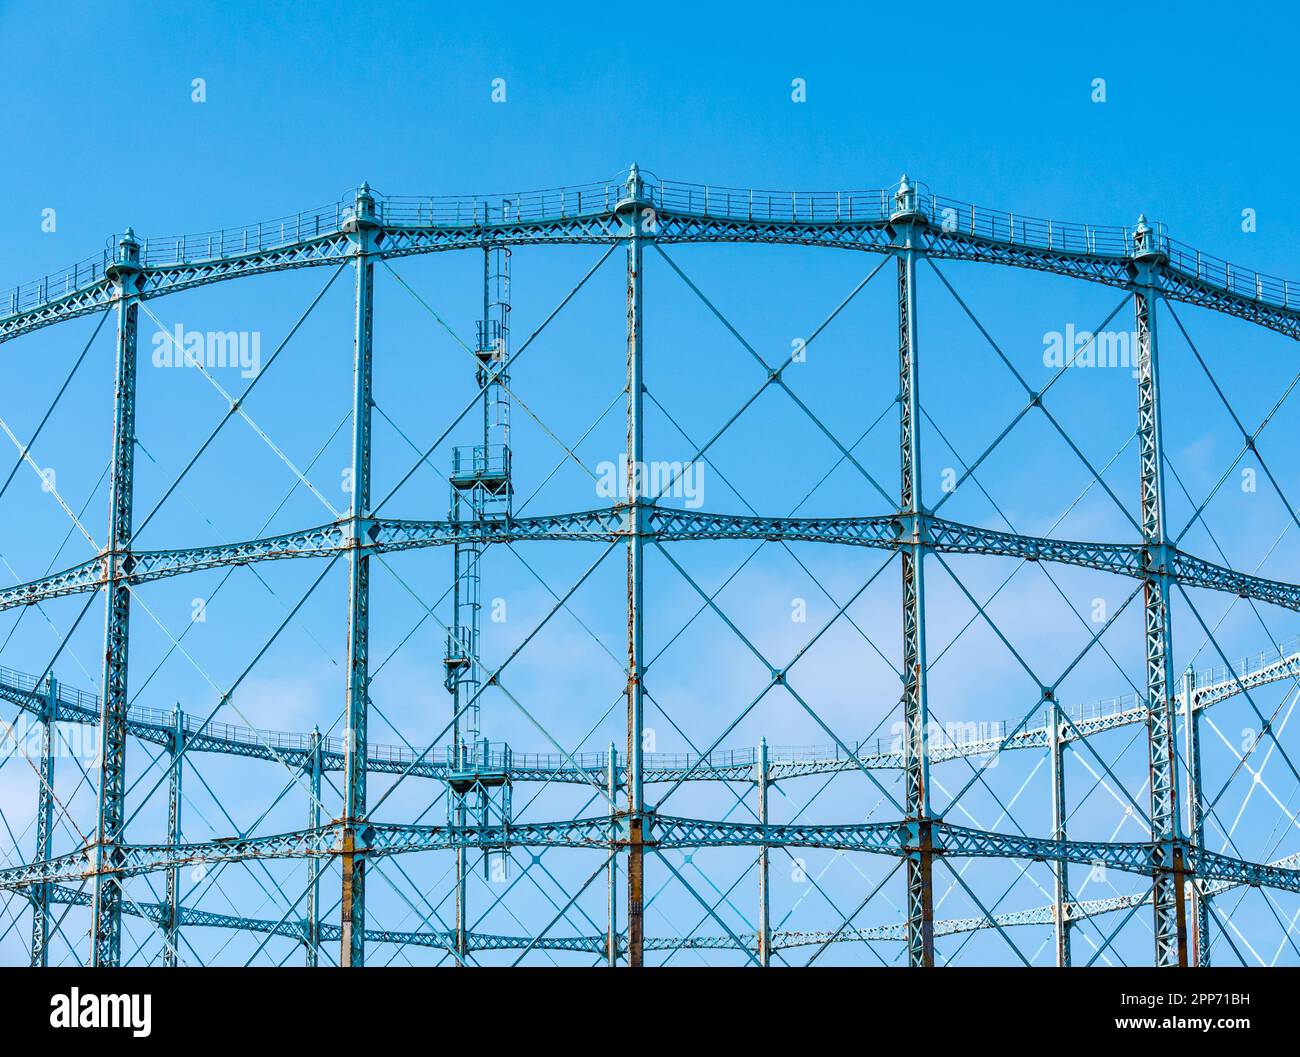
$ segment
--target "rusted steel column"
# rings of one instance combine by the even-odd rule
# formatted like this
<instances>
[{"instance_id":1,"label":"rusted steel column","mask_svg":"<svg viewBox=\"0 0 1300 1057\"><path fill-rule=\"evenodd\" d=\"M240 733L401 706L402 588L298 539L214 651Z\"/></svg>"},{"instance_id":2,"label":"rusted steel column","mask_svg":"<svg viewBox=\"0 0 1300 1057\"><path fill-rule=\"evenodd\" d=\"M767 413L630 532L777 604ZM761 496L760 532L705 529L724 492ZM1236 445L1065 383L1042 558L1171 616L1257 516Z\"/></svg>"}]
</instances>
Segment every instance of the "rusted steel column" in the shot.
<instances>
[{"instance_id":1,"label":"rusted steel column","mask_svg":"<svg viewBox=\"0 0 1300 1057\"><path fill-rule=\"evenodd\" d=\"M1196 679L1194 670L1189 667L1184 675L1182 692L1184 715L1185 761L1187 776L1187 827L1192 846L1199 850L1204 846L1204 806L1202 792L1202 774L1200 744L1200 713L1196 706ZM1192 903L1191 913L1192 923L1191 947L1192 963L1200 968L1211 965L1210 944L1210 920L1211 896L1201 890L1201 883L1194 878L1188 886Z\"/></svg>"},{"instance_id":2,"label":"rusted steel column","mask_svg":"<svg viewBox=\"0 0 1300 1057\"><path fill-rule=\"evenodd\" d=\"M113 451L110 479L110 511L108 537L104 553L106 580L105 642L100 723L102 745L98 787L92 915L91 966L119 965L121 929L121 887L115 871L122 858L120 846L125 818L130 588L125 575L129 573L133 515L138 320L141 271L140 245L130 229L118 244L118 252L106 275L116 284L118 320Z\"/></svg>"},{"instance_id":3,"label":"rusted steel column","mask_svg":"<svg viewBox=\"0 0 1300 1057\"><path fill-rule=\"evenodd\" d=\"M1064 776L1064 745L1059 703L1052 700L1048 728L1052 793L1053 840L1065 841L1067 816ZM1058 967L1068 967L1071 963L1071 930L1072 926L1067 861L1061 859L1056 862L1054 872L1054 892L1056 963Z\"/></svg>"},{"instance_id":4,"label":"rusted steel column","mask_svg":"<svg viewBox=\"0 0 1300 1057\"><path fill-rule=\"evenodd\" d=\"M759 883L759 911L757 935L758 958L762 967L770 967L771 947L769 866L770 854L768 845L762 844L759 851L758 863ZM768 743L763 737L759 745L756 770L757 808L759 822L766 827L769 820L768 813L769 786L768 771Z\"/></svg>"},{"instance_id":5,"label":"rusted steel column","mask_svg":"<svg viewBox=\"0 0 1300 1057\"><path fill-rule=\"evenodd\" d=\"M643 559L647 506L645 500L643 405L643 311L642 294L643 240L647 230L654 230L653 211L645 200L643 183L634 164L628 177L626 197L618 206L625 222L627 243L626 322L627 392L626 501L629 519L627 558L627 761L628 928L627 961L632 968L643 965L644 937L643 929L645 814L643 767L644 698L642 680L644 665L643 642Z\"/></svg>"},{"instance_id":6,"label":"rusted steel column","mask_svg":"<svg viewBox=\"0 0 1300 1057\"><path fill-rule=\"evenodd\" d=\"M1150 785L1151 841L1157 855L1153 891L1156 966L1187 966L1186 881L1185 845L1180 827L1174 726L1175 722L1170 593L1172 551L1165 526L1164 467L1156 313L1161 267L1166 257L1158 232L1141 217L1134 233L1134 278L1133 293L1138 350L1137 377L1141 523L1144 552L1144 625Z\"/></svg>"},{"instance_id":7,"label":"rusted steel column","mask_svg":"<svg viewBox=\"0 0 1300 1057\"><path fill-rule=\"evenodd\" d=\"M906 815L910 834L906 866L907 897L906 914L909 965L933 966L933 848L929 793L928 713L924 573L927 533L922 494L919 356L917 338L916 275L917 235L926 221L918 207L917 192L904 177L895 198L894 221L897 249L900 432L900 512L908 527L908 544L901 548L902 577L904 774Z\"/></svg>"},{"instance_id":8,"label":"rusted steel column","mask_svg":"<svg viewBox=\"0 0 1300 1057\"><path fill-rule=\"evenodd\" d=\"M357 835L365 823L368 696L369 553L365 546L370 500L373 308L373 247L378 228L373 197L365 185L357 194L355 213L347 228L355 246L356 290L352 472L350 507L349 604L347 659L347 722L344 773L344 801L340 827L342 862L341 937L340 966L348 967L364 965L365 895L365 847L357 848Z\"/></svg>"}]
</instances>

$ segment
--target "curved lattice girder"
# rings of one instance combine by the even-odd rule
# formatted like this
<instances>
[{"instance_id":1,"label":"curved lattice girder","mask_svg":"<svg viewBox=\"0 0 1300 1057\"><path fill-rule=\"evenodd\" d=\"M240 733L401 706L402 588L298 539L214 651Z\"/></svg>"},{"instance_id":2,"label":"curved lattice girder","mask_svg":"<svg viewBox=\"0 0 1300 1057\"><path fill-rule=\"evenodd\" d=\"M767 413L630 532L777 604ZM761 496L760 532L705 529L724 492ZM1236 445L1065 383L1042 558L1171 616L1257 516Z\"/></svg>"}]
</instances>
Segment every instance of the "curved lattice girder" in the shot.
<instances>
[{"instance_id":1,"label":"curved lattice girder","mask_svg":"<svg viewBox=\"0 0 1300 1057\"><path fill-rule=\"evenodd\" d=\"M135 308L149 298L228 279L309 266L358 265L358 370L355 468L369 473L370 267L386 258L475 247L629 243L629 372L640 379L640 243L745 242L832 247L895 255L910 266L916 255L1028 268L1133 290L1146 343L1139 436L1143 446L1143 541L1134 545L1060 541L948 522L926 512L918 494L904 495L899 514L850 518L762 518L663 509L647 503L542 518L437 522L374 518L354 491L350 516L337 523L240 543L161 550L132 549L130 535L133 381L118 416L114 527L104 553L69 569L0 592L0 610L103 587L110 596L103 700L51 687L45 702L31 677L0 678L0 695L46 721L98 722L111 742L100 788L100 833L93 847L0 871L0 890L32 889L58 902L57 881L92 879L96 960L111 964L119 958L115 915L136 913L166 926L211 924L344 944L344 964L360 964L365 939L475 949L564 948L640 961L642 948L746 946L734 936L644 940L638 921L627 937L557 939L366 929L361 887L363 860L421 851L519 847L660 850L712 847L815 848L874 853L925 861L975 857L1104 865L1155 879L1158 961L1173 958L1172 903L1189 877L1205 896L1243 885L1300 891L1295 862L1251 863L1188 844L1179 831L1172 742L1175 700L1189 717L1221 699L1297 674L1295 660L1284 656L1175 695L1169 655L1168 585L1194 586L1300 610L1300 587L1213 564L1169 545L1151 492L1161 460L1154 370L1154 305L1157 298L1200 305L1300 338L1300 318L1289 283L1228 265L1169 240L1161 227L1105 228L1038 221L958 203L915 189L790 196L643 181L634 170L627 181L496 199L378 199L363 187L355 203L215 235L138 243L130 233L116 244L120 251L11 293L0 326L0 342L55 322L113 307L130 320L130 341L119 340L119 371L133 375ZM916 627L925 625L919 569L926 552L994 555L1080 566L1139 579L1147 588L1148 698L1124 707L959 745L922 748L920 765L1019 748L1046 748L1143 721L1153 728L1152 765L1169 758L1153 793L1153 841L1123 843L1046 839L949 825L919 799L905 820L834 825L776 825L682 818L646 812L638 794L643 781L755 781L754 762L735 754L660 766L636 752L621 771L613 754L606 765L507 757L500 768L518 781L612 783L620 773L637 792L628 811L595 818L498 825L406 826L365 821L365 776L370 770L452 780L452 762L368 745L364 738L368 591L364 573L370 554L448 545L547 540L628 541L630 554L648 542L735 539L849 544L900 552L916 565ZM206 724L187 732L183 716L166 719L125 708L126 603L131 586L190 572L286 558L344 556L352 567L349 728L361 734L340 750L314 737ZM342 821L288 833L192 843L130 844L120 834L122 743L127 733L163 746L278 760L305 771L344 770L349 793ZM326 860L341 856L345 876L343 926L270 923L184 908L128 909L118 897L117 880L191 864L282 858ZM769 754L761 781L843 770L901 767L912 773L908 753L877 747L849 758ZM1045 924L1042 909L930 923L928 875L920 885L929 936L1003 924ZM911 910L904 925L844 931L857 938L916 938L919 921ZM760 952L833 933L744 933ZM640 651L639 574L629 574L629 641ZM1058 924L1090 905L1058 897L1050 918ZM915 370L914 314L909 300L904 366ZM1099 900L1095 912L1119 908L1114 900ZM641 430L629 419L629 449Z\"/></svg>"}]
</instances>

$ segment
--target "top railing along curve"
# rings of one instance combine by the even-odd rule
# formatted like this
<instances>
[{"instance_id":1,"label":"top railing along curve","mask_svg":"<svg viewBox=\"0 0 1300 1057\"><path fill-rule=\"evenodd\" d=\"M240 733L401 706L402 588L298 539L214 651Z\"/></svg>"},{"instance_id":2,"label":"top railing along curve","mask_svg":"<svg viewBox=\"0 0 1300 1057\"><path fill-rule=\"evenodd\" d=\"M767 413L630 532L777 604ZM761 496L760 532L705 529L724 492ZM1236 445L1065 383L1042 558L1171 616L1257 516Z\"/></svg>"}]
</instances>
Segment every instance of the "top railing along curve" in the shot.
<instances>
[{"instance_id":1,"label":"top railing along curve","mask_svg":"<svg viewBox=\"0 0 1300 1057\"><path fill-rule=\"evenodd\" d=\"M885 223L900 212L899 187L827 192L777 191L701 184L653 178L641 170L638 199L666 214L758 223L837 224ZM481 195L391 196L373 194L377 222L388 228L460 228L561 221L609 214L630 194L627 173L607 180L535 191ZM1124 258L1137 251L1136 227L1058 221L980 206L931 192L924 184L910 182L909 211L923 215L933 227L945 232L1052 253ZM193 234L145 238L140 242L140 261L144 268L163 268L215 262L244 255L269 252L341 232L352 216L357 197L353 190L332 204L268 220ZM1300 284L1293 296L1290 281L1243 267L1170 238L1161 224L1150 224L1146 249L1155 248L1167 257L1169 268L1240 297L1287 309L1300 307ZM120 236L112 236L98 255L0 293L0 313L15 316L104 281Z\"/></svg>"}]
</instances>

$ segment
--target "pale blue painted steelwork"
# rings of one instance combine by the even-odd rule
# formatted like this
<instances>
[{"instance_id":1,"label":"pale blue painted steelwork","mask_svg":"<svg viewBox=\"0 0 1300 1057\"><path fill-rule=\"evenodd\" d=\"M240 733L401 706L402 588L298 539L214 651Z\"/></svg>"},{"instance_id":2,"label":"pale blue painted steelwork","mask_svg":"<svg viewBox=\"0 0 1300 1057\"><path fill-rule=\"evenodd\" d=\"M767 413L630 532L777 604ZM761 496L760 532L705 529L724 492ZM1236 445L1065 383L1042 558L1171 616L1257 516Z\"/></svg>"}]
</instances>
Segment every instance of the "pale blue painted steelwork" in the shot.
<instances>
[{"instance_id":1,"label":"pale blue painted steelwork","mask_svg":"<svg viewBox=\"0 0 1300 1057\"><path fill-rule=\"evenodd\" d=\"M155 921L164 929L164 963L176 964L182 923L294 936L315 965L320 942L338 940L342 965L362 965L367 941L441 946L463 961L472 950L579 949L638 966L649 949L753 947L763 965L784 946L873 938L905 940L913 965L934 963L934 936L1003 925L1054 924L1059 964L1068 964L1071 922L1142 905L1148 896L1073 902L1066 864L1100 864L1151 877L1157 965L1188 962L1186 896L1192 893L1192 960L1207 965L1210 897L1244 884L1300 892L1298 857L1257 864L1210 852L1204 845L1197 720L1202 710L1237 693L1300 673L1300 652L1174 691L1169 613L1170 585L1196 585L1300 611L1300 586L1236 572L1176 549L1165 528L1156 309L1160 299L1200 305L1300 339L1300 299L1290 283L1233 266L1169 239L1162 226L1102 227L1040 221L951 201L905 179L897 189L821 194L758 192L651 180L634 166L625 179L506 198L382 198L364 186L344 204L212 235L140 242L129 230L100 257L0 296L0 342L78 315L116 308L118 320L116 408L108 538L98 558L0 592L0 609L104 589L107 600L103 689L98 699L0 671L0 695L44 722L36 859L0 872L0 890L26 890L33 904L32 962L47 962L51 902L90 906L94 965L119 962L123 913ZM644 495L636 473L643 460L643 247L711 242L792 244L894 255L898 264L902 492L898 509L873 518L770 518L660 509ZM941 519L921 501L916 261L923 258L995 263L1056 273L1125 289L1134 298L1141 355L1138 382L1142 541L1135 544L1060 541L989 530ZM136 551L131 544L137 318L141 301L197 286L288 269L350 263L357 273L351 498L347 515L328 525L215 547ZM902 746L865 746L802 757L772 749L661 762L642 750L644 543L720 539L807 541L896 550L904 563L905 730ZM1144 699L1094 715L1072 715L1048 698L1042 727L1026 724L956 750L927 744L924 561L938 552L1001 555L1087 567L1138 579L1144 588L1147 674ZM178 708L169 720L126 707L129 598L134 585L200 570L285 558L339 556L349 563L347 737L339 747L321 737L189 722ZM510 516L508 261L512 245L627 244L628 501L600 510L517 519ZM625 543L628 557L628 748L584 762L517 755L484 740L479 710L479 557L489 542L585 540ZM454 465L452 515L443 522L376 518L370 496L374 263L466 247L485 253L485 301L479 348L483 441ZM458 730L449 753L406 754L367 742L369 561L380 553L450 545L456 560L457 614L446 663ZM603 848L609 852L609 925L605 936L563 938L491 936L470 931L464 911L464 855L509 847ZM907 915L901 926L787 934L769 927L767 850L792 846L865 851L904 859L908 877ZM754 847L760 853L760 930L737 937L646 938L643 925L643 857L647 843L659 848ZM278 835L185 844L180 825L182 759L190 751L290 761L310 777L308 828ZM1141 843L1071 841L1064 832L1063 749L1072 740L1138 722L1149 726L1151 840ZM930 815L929 767L947 760L1028 747L1052 753L1053 836L1013 836L954 826ZM460 858L460 906L455 930L371 931L365 921L365 861L429 849L454 849ZM306 918L275 923L197 911L182 905L177 871L184 864L304 857L309 864ZM841 825L773 825L767 820L766 787L778 778L856 769L902 769L907 803L896 821ZM1051 906L978 919L934 921L931 870L936 855L1055 861L1057 885ZM55 722L99 724L104 745L94 844L64 855L51 854ZM127 736L166 746L171 758L167 844L130 844L123 834ZM448 826L378 824L367 818L367 772L416 775L463 788ZM685 819L646 810L646 782L755 781L762 790L758 823ZM509 816L510 784L569 780L627 792L626 809L588 818L516 823ZM344 871L340 925L320 922L320 863L337 857ZM162 870L169 880L164 904L122 904L121 880ZM321 824L321 775L342 769L344 801L341 819ZM1174 724L1181 700L1187 746L1187 834L1181 822ZM627 856L627 930L617 931L616 853ZM488 771L500 803L467 812L465 791L489 798ZM92 878L92 893L79 896L61 882Z\"/></svg>"}]
</instances>

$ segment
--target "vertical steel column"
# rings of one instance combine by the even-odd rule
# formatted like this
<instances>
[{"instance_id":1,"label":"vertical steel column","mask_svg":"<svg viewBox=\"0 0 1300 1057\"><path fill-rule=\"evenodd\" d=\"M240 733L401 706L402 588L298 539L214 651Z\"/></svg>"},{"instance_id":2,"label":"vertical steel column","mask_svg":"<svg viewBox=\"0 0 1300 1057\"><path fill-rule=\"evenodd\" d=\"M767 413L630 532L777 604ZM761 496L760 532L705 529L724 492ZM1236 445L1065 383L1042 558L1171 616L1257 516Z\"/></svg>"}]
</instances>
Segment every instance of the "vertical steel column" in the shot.
<instances>
[{"instance_id":1,"label":"vertical steel column","mask_svg":"<svg viewBox=\"0 0 1300 1057\"><path fill-rule=\"evenodd\" d=\"M627 347L627 378L626 499L629 518L627 565L627 703L628 779L628 933L627 956L629 967L640 967L643 963L644 810L643 755L643 547L646 522L643 411L643 322L642 313L643 225L653 227L639 169L633 164L627 182L627 197L619 205L627 231L626 337Z\"/></svg>"},{"instance_id":2,"label":"vertical steel column","mask_svg":"<svg viewBox=\"0 0 1300 1057\"><path fill-rule=\"evenodd\" d=\"M92 947L90 961L93 966L116 966L120 959L121 921L121 889L115 871L122 859L119 847L125 815L127 730L126 726L130 592L126 577L130 570L137 366L138 297L141 273L140 248L130 228L119 242L116 259L106 268L106 276L115 284L118 317L113 448L109 487L110 505L108 536L103 554L106 580L105 642L100 724L102 746L97 802L92 909Z\"/></svg>"},{"instance_id":3,"label":"vertical steel column","mask_svg":"<svg viewBox=\"0 0 1300 1057\"><path fill-rule=\"evenodd\" d=\"M1064 744L1059 702L1052 700L1048 730L1052 792L1053 840L1064 841L1067 837L1067 817L1064 768ZM1056 963L1058 967L1069 967L1071 963L1071 933L1072 925L1067 862L1060 858L1055 865L1054 888Z\"/></svg>"},{"instance_id":4,"label":"vertical steel column","mask_svg":"<svg viewBox=\"0 0 1300 1057\"><path fill-rule=\"evenodd\" d=\"M762 967L770 967L771 946L769 871L769 847L765 843L760 845L758 860L759 908L757 938L759 962ZM768 749L766 738L761 738L758 749L756 775L758 821L765 827L769 822L768 810L769 778Z\"/></svg>"},{"instance_id":5,"label":"vertical steel column","mask_svg":"<svg viewBox=\"0 0 1300 1057\"><path fill-rule=\"evenodd\" d=\"M607 765L607 791L610 802L611 834L607 870L607 923L606 954L608 967L616 967L618 959L617 856L617 807L616 803L619 786L617 752L616 747L612 742L608 748Z\"/></svg>"},{"instance_id":6,"label":"vertical steel column","mask_svg":"<svg viewBox=\"0 0 1300 1057\"><path fill-rule=\"evenodd\" d=\"M52 674L47 677L46 698L41 712L42 734L37 813L36 820L37 828L35 857L37 861L49 860L52 848L54 793L54 756L53 751L56 729L58 691L56 681ZM30 955L32 967L47 967L50 918L49 911L51 883L40 882L33 886L33 926Z\"/></svg>"},{"instance_id":7,"label":"vertical steel column","mask_svg":"<svg viewBox=\"0 0 1300 1057\"><path fill-rule=\"evenodd\" d=\"M320 862L315 856L309 856L305 931L306 948L305 967L316 967L318 963L319 939L319 894ZM309 828L314 831L321 826L321 782L323 770L321 752L322 738L318 727L314 726L311 734L308 767L310 795L308 818Z\"/></svg>"},{"instance_id":8,"label":"vertical steel column","mask_svg":"<svg viewBox=\"0 0 1300 1057\"><path fill-rule=\"evenodd\" d=\"M174 710L172 738L168 747L172 760L169 772L168 819L168 843L174 851L181 840L181 808L183 788L184 746L184 714L178 705ZM163 965L167 967L175 967L178 962L179 947L180 883L179 867L173 866L167 870L166 883L166 923L164 931Z\"/></svg>"},{"instance_id":9,"label":"vertical steel column","mask_svg":"<svg viewBox=\"0 0 1300 1057\"><path fill-rule=\"evenodd\" d=\"M1184 716L1185 764L1187 775L1187 824L1191 845L1199 852L1204 846L1204 813L1200 743L1200 712L1196 707L1196 679L1194 670L1189 666L1183 677L1182 692ZM1193 879L1189 885L1192 902L1192 963L1199 967L1210 966L1210 920L1211 896L1201 890L1201 881Z\"/></svg>"},{"instance_id":10,"label":"vertical steel column","mask_svg":"<svg viewBox=\"0 0 1300 1057\"><path fill-rule=\"evenodd\" d=\"M456 965L462 968L466 965L468 927L467 906L467 850L463 842L458 842L455 851L456 880L455 933ZM455 825L462 833L467 824L467 808L464 795L456 795L452 809ZM456 751L459 760L460 746L457 742Z\"/></svg>"},{"instance_id":11,"label":"vertical steel column","mask_svg":"<svg viewBox=\"0 0 1300 1057\"><path fill-rule=\"evenodd\" d=\"M919 349L917 342L916 279L916 234L926 220L918 210L917 193L905 176L895 197L896 211L891 219L896 231L898 291L901 514L909 528L910 541L902 548L904 768L906 811L911 836L906 864L907 896L907 940L910 966L933 966L933 851L929 793L928 710L926 683L924 560L927 536L921 485Z\"/></svg>"},{"instance_id":12,"label":"vertical steel column","mask_svg":"<svg viewBox=\"0 0 1300 1057\"><path fill-rule=\"evenodd\" d=\"M364 183L356 196L355 214L346 228L355 246L356 294L352 468L349 520L350 524L347 719L344 777L344 802L340 828L342 859L341 940L340 966L347 967L364 965L364 826L366 811L366 771L368 695L369 555L366 545L370 499L372 378L373 286L373 253L378 226L374 200ZM357 846L358 829L362 829L362 848Z\"/></svg>"},{"instance_id":13,"label":"vertical steel column","mask_svg":"<svg viewBox=\"0 0 1300 1057\"><path fill-rule=\"evenodd\" d=\"M1150 776L1151 836L1156 858L1153 893L1156 965L1187 965L1184 847L1180 830L1175 748L1174 691L1170 611L1170 549L1166 536L1164 501L1164 468L1156 326L1159 267L1165 258L1156 233L1141 217L1134 233L1134 280L1133 291L1138 349L1138 422L1141 517L1145 562L1144 590L1146 679Z\"/></svg>"}]
</instances>

